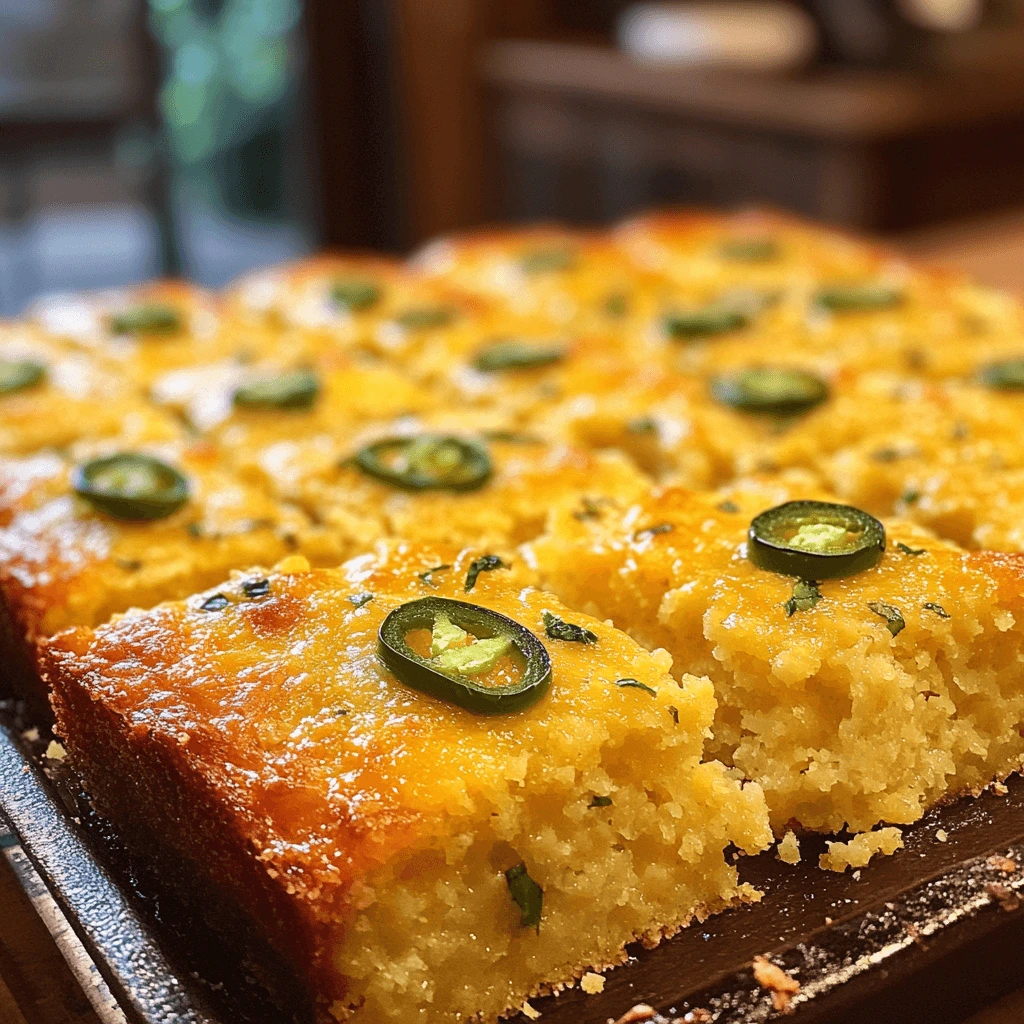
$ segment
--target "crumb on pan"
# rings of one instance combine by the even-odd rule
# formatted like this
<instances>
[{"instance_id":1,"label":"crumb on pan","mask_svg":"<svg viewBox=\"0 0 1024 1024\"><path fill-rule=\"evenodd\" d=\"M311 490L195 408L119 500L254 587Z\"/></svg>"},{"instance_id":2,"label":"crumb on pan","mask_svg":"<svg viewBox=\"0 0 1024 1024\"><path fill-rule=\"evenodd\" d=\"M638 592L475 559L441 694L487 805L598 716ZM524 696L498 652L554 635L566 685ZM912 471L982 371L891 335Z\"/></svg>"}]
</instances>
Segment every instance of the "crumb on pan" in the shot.
<instances>
[{"instance_id":1,"label":"crumb on pan","mask_svg":"<svg viewBox=\"0 0 1024 1024\"><path fill-rule=\"evenodd\" d=\"M600 993L604 990L605 984L605 980L601 975L594 972L588 972L582 976L580 984L581 989L586 993L591 995Z\"/></svg>"},{"instance_id":2,"label":"crumb on pan","mask_svg":"<svg viewBox=\"0 0 1024 1024\"><path fill-rule=\"evenodd\" d=\"M761 955L754 958L753 965L754 978L760 986L770 992L773 1005L776 1011L785 1013L790 1012L792 999L800 990L800 983L781 968L771 962L766 956Z\"/></svg>"},{"instance_id":3,"label":"crumb on pan","mask_svg":"<svg viewBox=\"0 0 1024 1024\"><path fill-rule=\"evenodd\" d=\"M1017 862L1012 857L1001 855L992 855L987 860L987 864L992 867L1006 874L1012 874L1016 872L1018 868Z\"/></svg>"},{"instance_id":4,"label":"crumb on pan","mask_svg":"<svg viewBox=\"0 0 1024 1024\"><path fill-rule=\"evenodd\" d=\"M888 856L904 846L900 828L886 827L868 832L860 833L848 842L827 842L828 851L819 857L819 866L824 869L842 873L849 867L857 869L867 866L873 856L878 852Z\"/></svg>"},{"instance_id":5,"label":"crumb on pan","mask_svg":"<svg viewBox=\"0 0 1024 1024\"><path fill-rule=\"evenodd\" d=\"M800 863L801 857L799 840L793 831L789 829L778 845L778 858L785 863L793 865Z\"/></svg>"}]
</instances>

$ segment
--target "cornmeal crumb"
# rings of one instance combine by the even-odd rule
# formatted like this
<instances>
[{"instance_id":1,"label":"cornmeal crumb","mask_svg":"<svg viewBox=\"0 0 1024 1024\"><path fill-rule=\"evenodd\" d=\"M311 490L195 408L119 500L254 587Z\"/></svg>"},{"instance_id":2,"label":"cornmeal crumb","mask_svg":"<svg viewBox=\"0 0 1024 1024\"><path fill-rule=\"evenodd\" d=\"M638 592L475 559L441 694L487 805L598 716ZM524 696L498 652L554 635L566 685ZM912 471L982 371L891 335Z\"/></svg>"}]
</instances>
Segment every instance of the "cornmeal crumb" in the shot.
<instances>
[{"instance_id":1,"label":"cornmeal crumb","mask_svg":"<svg viewBox=\"0 0 1024 1024\"><path fill-rule=\"evenodd\" d=\"M988 865L1001 871L1007 874L1012 874L1016 872L1018 867L1017 862L1012 858L1000 855L995 855L988 858L987 863Z\"/></svg>"},{"instance_id":2,"label":"cornmeal crumb","mask_svg":"<svg viewBox=\"0 0 1024 1024\"><path fill-rule=\"evenodd\" d=\"M605 979L600 975L594 972L589 972L582 976L580 986L583 991L588 994L597 994L603 991L605 984Z\"/></svg>"},{"instance_id":3,"label":"cornmeal crumb","mask_svg":"<svg viewBox=\"0 0 1024 1024\"><path fill-rule=\"evenodd\" d=\"M946 831L942 829L937 829L935 836L938 841L945 844L948 840L948 835Z\"/></svg>"},{"instance_id":4,"label":"cornmeal crumb","mask_svg":"<svg viewBox=\"0 0 1024 1024\"><path fill-rule=\"evenodd\" d=\"M791 977L787 973L764 956L756 956L753 962L753 971L755 979L761 987L769 990L775 1010L784 1013L789 1011L792 998L800 991L800 983Z\"/></svg>"},{"instance_id":5,"label":"cornmeal crumb","mask_svg":"<svg viewBox=\"0 0 1024 1024\"><path fill-rule=\"evenodd\" d=\"M799 840L791 829L778 844L778 855L780 860L788 864L798 864L801 859L799 848Z\"/></svg>"},{"instance_id":6,"label":"cornmeal crumb","mask_svg":"<svg viewBox=\"0 0 1024 1024\"><path fill-rule=\"evenodd\" d=\"M45 752L45 757L49 759L58 760L63 760L67 754L62 744L54 740L51 740Z\"/></svg>"},{"instance_id":7,"label":"cornmeal crumb","mask_svg":"<svg viewBox=\"0 0 1024 1024\"><path fill-rule=\"evenodd\" d=\"M613 1022L609 1021L609 1024L638 1024L638 1022L649 1021L656 1015L656 1011L650 1006L646 1004L636 1004L617 1020Z\"/></svg>"},{"instance_id":8,"label":"cornmeal crumb","mask_svg":"<svg viewBox=\"0 0 1024 1024\"><path fill-rule=\"evenodd\" d=\"M842 873L849 867L859 868L866 867L873 855L880 852L888 856L903 847L902 831L892 826L857 834L850 842L827 842L828 852L819 856L819 867Z\"/></svg>"},{"instance_id":9,"label":"cornmeal crumb","mask_svg":"<svg viewBox=\"0 0 1024 1024\"><path fill-rule=\"evenodd\" d=\"M992 788L995 793L999 795L1004 796L1008 794L1008 787L1002 782L997 781L992 784Z\"/></svg>"},{"instance_id":10,"label":"cornmeal crumb","mask_svg":"<svg viewBox=\"0 0 1024 1024\"><path fill-rule=\"evenodd\" d=\"M31 727L31 728L24 730L21 735L24 740L31 743L37 742L39 739L39 731L37 727Z\"/></svg>"},{"instance_id":11,"label":"cornmeal crumb","mask_svg":"<svg viewBox=\"0 0 1024 1024\"><path fill-rule=\"evenodd\" d=\"M542 1016L541 1012L532 1007L529 1002L524 1002L521 1009L522 1014L530 1020L537 1020Z\"/></svg>"}]
</instances>

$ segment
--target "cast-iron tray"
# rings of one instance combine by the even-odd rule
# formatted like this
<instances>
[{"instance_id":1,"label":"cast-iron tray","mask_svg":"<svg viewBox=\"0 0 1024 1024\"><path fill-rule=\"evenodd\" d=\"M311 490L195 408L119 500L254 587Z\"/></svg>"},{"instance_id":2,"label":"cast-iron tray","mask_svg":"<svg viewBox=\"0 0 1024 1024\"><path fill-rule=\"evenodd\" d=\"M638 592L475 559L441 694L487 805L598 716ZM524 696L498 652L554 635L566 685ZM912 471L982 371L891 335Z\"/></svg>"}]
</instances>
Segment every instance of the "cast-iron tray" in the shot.
<instances>
[{"instance_id":1,"label":"cast-iron tray","mask_svg":"<svg viewBox=\"0 0 1024 1024\"><path fill-rule=\"evenodd\" d=\"M804 836L801 865L783 865L771 853L738 861L742 877L765 891L763 902L719 914L651 950L632 949L628 963L608 974L602 994L587 996L577 988L531 1003L546 1024L606 1024L639 1002L648 1003L670 1020L701 1008L695 1019L730 1024L769 1021L784 1016L752 978L752 958L765 953L802 985L788 1009L799 1024L860 1022L912 1024L950 1024L1023 984L1024 917L1016 894L1024 889L1024 871L1008 870L1007 857L1024 865L1024 780L1014 777L1005 794L991 791L935 809L904 834L906 848L893 857L878 858L860 873L840 875L816 868L824 840ZM70 770L43 755L50 737L43 726L28 732L12 705L0 704L0 810L106 981L131 1024L284 1024L285 1020L245 970L160 889L89 808ZM309 1020L296 1008L292 1024Z\"/></svg>"}]
</instances>

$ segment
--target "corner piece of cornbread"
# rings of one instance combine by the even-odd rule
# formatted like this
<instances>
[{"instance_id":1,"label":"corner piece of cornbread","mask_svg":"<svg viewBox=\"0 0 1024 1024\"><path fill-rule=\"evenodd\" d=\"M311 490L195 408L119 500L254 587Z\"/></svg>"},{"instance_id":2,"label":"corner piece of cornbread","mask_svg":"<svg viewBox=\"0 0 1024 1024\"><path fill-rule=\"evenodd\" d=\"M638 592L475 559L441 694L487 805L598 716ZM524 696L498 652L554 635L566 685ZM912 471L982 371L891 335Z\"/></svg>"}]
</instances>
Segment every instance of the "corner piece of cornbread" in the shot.
<instances>
[{"instance_id":1,"label":"corner piece of cornbread","mask_svg":"<svg viewBox=\"0 0 1024 1024\"><path fill-rule=\"evenodd\" d=\"M238 904L305 983L313 999L341 1020L422 1022L489 1021L536 995L623 960L626 942L654 944L691 920L758 894L739 882L727 846L755 853L771 841L761 788L736 781L720 763L700 760L716 704L708 680L670 677L668 655L647 652L620 630L565 609L553 596L523 586L523 567L476 561L473 553L396 543L333 570L313 570L297 555L269 573L249 573L186 601L128 613L97 629L72 629L44 643L42 657L62 740L100 806L128 835L141 829L156 847L183 861L191 892L202 878ZM403 684L378 657L378 630L389 611L425 595L467 601L514 619L546 646L552 665L551 687L531 707L510 714L477 715ZM580 628L558 630L546 613Z\"/></svg>"},{"instance_id":2,"label":"corner piece of cornbread","mask_svg":"<svg viewBox=\"0 0 1024 1024\"><path fill-rule=\"evenodd\" d=\"M813 831L866 830L880 822L908 824L945 796L979 788L1020 768L1024 753L1024 556L965 551L908 522L887 520L888 546L877 565L849 576L821 581L813 600L798 606L794 578L756 567L747 556L747 532L754 516L793 497L822 499L822 493L786 493L780 485L754 482L715 494L666 488L623 513L608 509L586 519L556 512L546 534L529 548L542 582L569 605L610 620L649 647L671 652L675 671L709 676L719 704L709 751L763 786L778 836L793 822Z\"/></svg>"}]
</instances>

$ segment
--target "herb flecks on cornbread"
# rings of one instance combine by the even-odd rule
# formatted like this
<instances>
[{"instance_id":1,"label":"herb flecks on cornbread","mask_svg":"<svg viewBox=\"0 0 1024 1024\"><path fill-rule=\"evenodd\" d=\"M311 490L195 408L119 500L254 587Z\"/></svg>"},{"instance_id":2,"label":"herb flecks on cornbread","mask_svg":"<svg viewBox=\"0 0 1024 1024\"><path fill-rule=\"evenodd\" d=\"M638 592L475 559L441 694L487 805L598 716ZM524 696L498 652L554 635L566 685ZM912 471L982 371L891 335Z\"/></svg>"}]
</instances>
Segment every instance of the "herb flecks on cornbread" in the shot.
<instances>
[{"instance_id":1,"label":"herb flecks on cornbread","mask_svg":"<svg viewBox=\"0 0 1024 1024\"><path fill-rule=\"evenodd\" d=\"M755 485L733 488L726 499L669 488L630 509L582 519L560 513L531 551L542 581L566 603L612 621L651 648L665 648L673 655L675 672L709 676L719 702L711 751L763 785L779 835L791 821L818 830L866 829L879 822L909 823L942 796L975 789L1020 767L1024 746L1018 726L1024 710L1024 561L1019 556L966 552L907 522L887 521L888 548L875 567L813 584L757 567L748 556L748 530L754 516L779 503L777 492L762 493ZM652 523L671 527L655 534Z\"/></svg>"},{"instance_id":2,"label":"herb flecks on cornbread","mask_svg":"<svg viewBox=\"0 0 1024 1024\"><path fill-rule=\"evenodd\" d=\"M467 596L464 582L480 554L399 545L353 560L338 570L311 570L297 558L271 573L247 574L187 601L118 617L96 630L74 629L46 643L43 655L62 737L104 810L118 822L143 822L165 845L228 888L339 1017L370 1021L456 1021L480 1013L489 1020L531 996L622 960L626 941L657 942L693 917L754 896L722 853L729 844L753 853L771 842L763 798L757 785L740 786L719 763L700 761L715 702L708 680L670 677L666 653L648 653L624 634L523 585L518 565L481 572ZM402 684L378 659L378 628L391 610L427 596L466 601L514 619L547 648L553 670L549 689L524 712L481 716ZM545 617L573 624L595 640L552 639ZM440 649L454 637L449 622L433 637ZM213 848L225 851L223 873L207 855ZM432 637L409 637L429 655Z\"/></svg>"}]
</instances>

